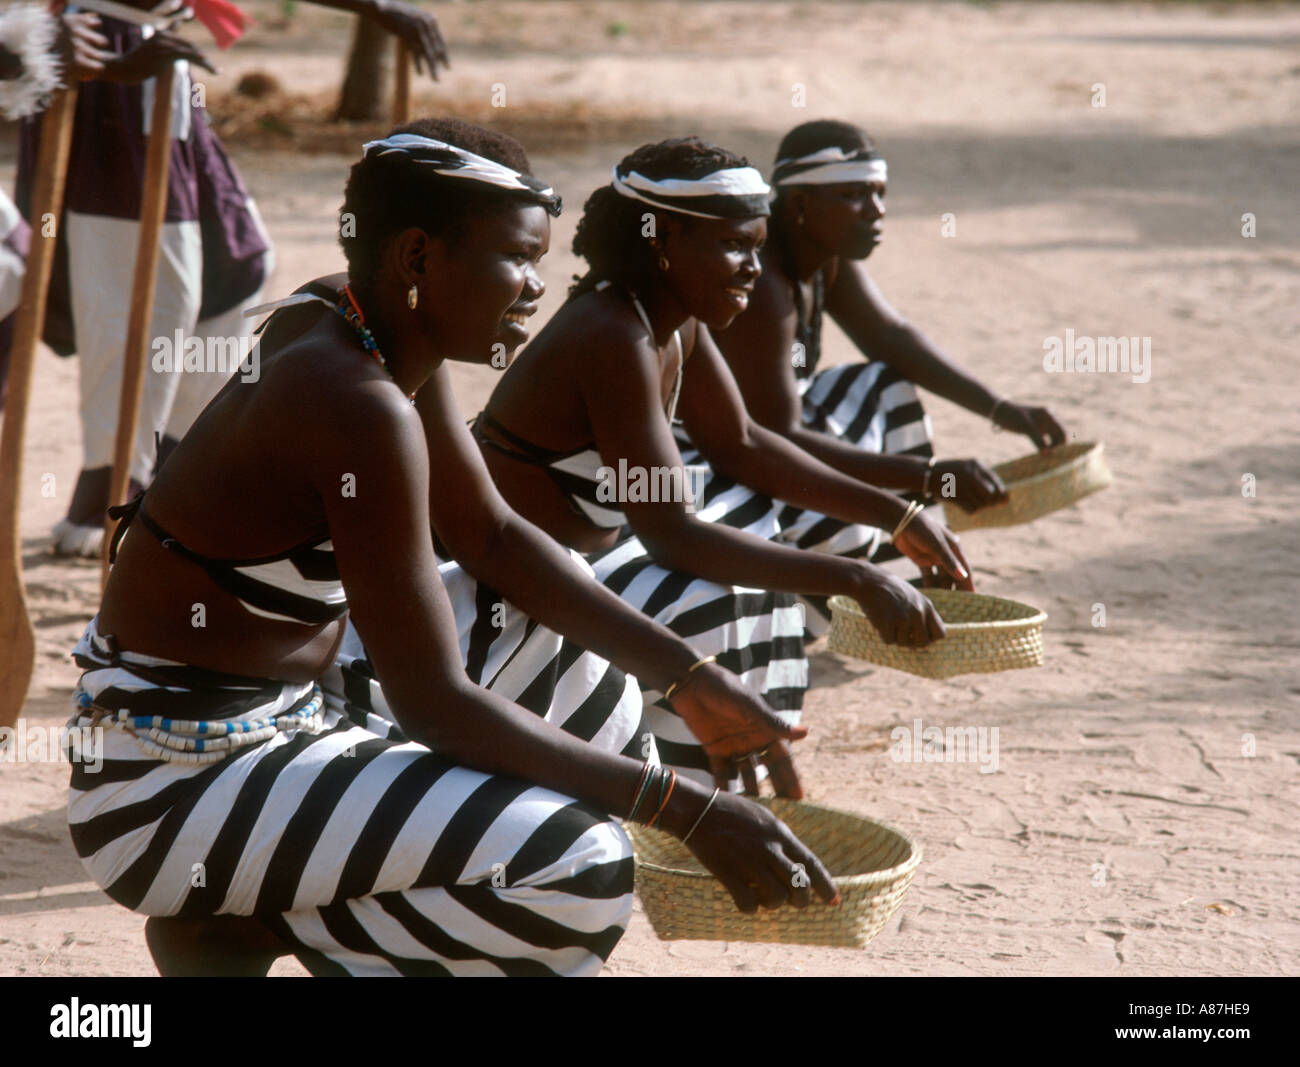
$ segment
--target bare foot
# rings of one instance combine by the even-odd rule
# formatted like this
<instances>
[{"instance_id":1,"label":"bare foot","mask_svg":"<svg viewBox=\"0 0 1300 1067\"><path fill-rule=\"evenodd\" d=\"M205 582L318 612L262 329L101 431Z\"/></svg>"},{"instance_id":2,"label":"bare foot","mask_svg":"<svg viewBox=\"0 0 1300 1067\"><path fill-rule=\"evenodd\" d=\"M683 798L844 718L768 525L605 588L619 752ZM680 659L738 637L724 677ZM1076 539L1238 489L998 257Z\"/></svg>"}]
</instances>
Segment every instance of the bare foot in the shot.
<instances>
[{"instance_id":1,"label":"bare foot","mask_svg":"<svg viewBox=\"0 0 1300 1067\"><path fill-rule=\"evenodd\" d=\"M223 915L203 918L153 917L146 921L145 931L148 947L161 976L265 977L276 958L291 953L290 948L256 918Z\"/></svg>"}]
</instances>

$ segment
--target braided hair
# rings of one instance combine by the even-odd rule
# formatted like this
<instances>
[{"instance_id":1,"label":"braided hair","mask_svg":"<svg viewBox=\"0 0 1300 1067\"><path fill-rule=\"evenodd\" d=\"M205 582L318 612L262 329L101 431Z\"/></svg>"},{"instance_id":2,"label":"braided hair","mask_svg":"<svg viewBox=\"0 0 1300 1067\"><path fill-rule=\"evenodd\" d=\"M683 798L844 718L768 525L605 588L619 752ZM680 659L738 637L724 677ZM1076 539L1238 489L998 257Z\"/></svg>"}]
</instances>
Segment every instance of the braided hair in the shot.
<instances>
[{"instance_id":1,"label":"braided hair","mask_svg":"<svg viewBox=\"0 0 1300 1067\"><path fill-rule=\"evenodd\" d=\"M429 235L457 243L464 235L471 217L522 202L519 194L476 182L448 181L399 154L372 154L352 165L340 214L340 238L354 290L363 297L380 268L384 250L394 235L414 226ZM407 133L435 139L484 157L528 176L532 172L522 145L512 137L456 119L425 118L398 126L388 135Z\"/></svg>"},{"instance_id":2,"label":"braided hair","mask_svg":"<svg viewBox=\"0 0 1300 1067\"><path fill-rule=\"evenodd\" d=\"M610 183L595 190L585 203L572 246L574 253L586 260L590 267L586 274L575 278L567 299L575 299L606 280L620 284L634 293L644 291L657 275L657 255L649 242L645 216L671 213L689 226L699 220L620 195ZM720 170L750 166L746 159L695 137L671 139L642 146L620 161L619 172L635 171L652 180L674 179L693 180Z\"/></svg>"}]
</instances>

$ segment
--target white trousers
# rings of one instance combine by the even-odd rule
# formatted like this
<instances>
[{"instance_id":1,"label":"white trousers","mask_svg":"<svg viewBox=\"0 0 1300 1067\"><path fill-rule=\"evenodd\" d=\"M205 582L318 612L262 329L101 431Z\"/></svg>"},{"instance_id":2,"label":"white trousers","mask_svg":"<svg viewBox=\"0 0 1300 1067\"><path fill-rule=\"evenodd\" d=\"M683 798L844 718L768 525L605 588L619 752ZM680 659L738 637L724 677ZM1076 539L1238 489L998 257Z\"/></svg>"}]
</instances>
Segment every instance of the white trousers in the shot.
<instances>
[{"instance_id":1,"label":"white trousers","mask_svg":"<svg viewBox=\"0 0 1300 1067\"><path fill-rule=\"evenodd\" d=\"M72 308L80 361L80 398L83 435L83 468L92 469L112 465L140 222L68 212L66 216ZM199 321L202 292L202 246L198 221L163 224L141 404L129 474L139 483L148 484L156 457L155 433L179 439L230 377L230 370L159 372L153 367L154 339L172 340L179 329L185 337L239 339L249 336L256 322L241 315L242 307L259 302L261 289L230 311ZM266 277L271 266L268 250Z\"/></svg>"},{"instance_id":2,"label":"white trousers","mask_svg":"<svg viewBox=\"0 0 1300 1067\"><path fill-rule=\"evenodd\" d=\"M4 192L0 189L0 321L15 311L20 301L25 265L23 259L3 244L20 222L21 217L12 202Z\"/></svg>"}]
</instances>

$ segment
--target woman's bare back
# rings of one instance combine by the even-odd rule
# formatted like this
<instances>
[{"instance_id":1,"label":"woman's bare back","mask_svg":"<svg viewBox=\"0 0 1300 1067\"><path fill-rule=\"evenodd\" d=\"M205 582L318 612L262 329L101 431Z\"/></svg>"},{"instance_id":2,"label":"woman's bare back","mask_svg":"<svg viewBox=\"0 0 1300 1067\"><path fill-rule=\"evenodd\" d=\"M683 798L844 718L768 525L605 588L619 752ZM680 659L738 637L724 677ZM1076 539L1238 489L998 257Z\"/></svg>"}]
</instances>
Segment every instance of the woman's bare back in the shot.
<instances>
[{"instance_id":1,"label":"woman's bare back","mask_svg":"<svg viewBox=\"0 0 1300 1067\"><path fill-rule=\"evenodd\" d=\"M207 408L172 455L142 500L147 518L191 552L216 561L244 561L265 558L328 537L324 508L312 485L320 480L310 468L317 442L331 431L322 418L320 400L327 390L347 390L376 375L377 366L365 356L349 326L319 303L280 310L254 353L260 363L256 382L234 377ZM100 614L100 632L115 635L121 648L238 674L305 682L317 677L330 665L343 634L342 619L313 623L268 618L251 611L193 560L165 546L136 515L120 545ZM340 478L340 493L350 488Z\"/></svg>"}]
</instances>

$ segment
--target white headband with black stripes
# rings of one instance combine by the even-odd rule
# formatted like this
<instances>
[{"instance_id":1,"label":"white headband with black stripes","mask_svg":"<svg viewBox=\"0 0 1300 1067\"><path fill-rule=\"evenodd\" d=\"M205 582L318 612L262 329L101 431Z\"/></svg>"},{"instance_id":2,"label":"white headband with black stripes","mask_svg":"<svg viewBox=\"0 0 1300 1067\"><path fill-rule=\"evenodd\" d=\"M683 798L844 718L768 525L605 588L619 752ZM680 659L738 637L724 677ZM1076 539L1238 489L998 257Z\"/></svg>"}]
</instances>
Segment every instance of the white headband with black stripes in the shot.
<instances>
[{"instance_id":1,"label":"white headband with black stripes","mask_svg":"<svg viewBox=\"0 0 1300 1067\"><path fill-rule=\"evenodd\" d=\"M847 151L838 147L828 147L801 157L782 159L774 166L772 182L774 186L874 183L885 183L887 179L886 161L871 149L863 148Z\"/></svg>"},{"instance_id":2,"label":"white headband with black stripes","mask_svg":"<svg viewBox=\"0 0 1300 1067\"><path fill-rule=\"evenodd\" d=\"M620 195L677 213L706 218L744 218L770 215L769 199L771 191L759 172L750 166L720 170L696 179L650 179L633 170L621 175L617 164L613 169L612 186Z\"/></svg>"},{"instance_id":3,"label":"white headband with black stripes","mask_svg":"<svg viewBox=\"0 0 1300 1067\"><path fill-rule=\"evenodd\" d=\"M560 214L561 200L552 188L539 180L489 159L437 140L413 134L405 133L366 143L363 150L365 156L399 154L406 155L421 164L431 166L435 173L447 177L477 181L497 188L526 194L555 216Z\"/></svg>"}]
</instances>

